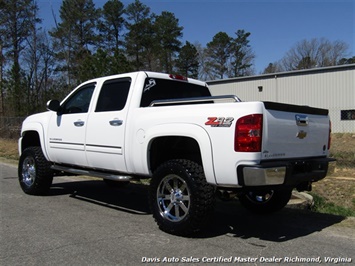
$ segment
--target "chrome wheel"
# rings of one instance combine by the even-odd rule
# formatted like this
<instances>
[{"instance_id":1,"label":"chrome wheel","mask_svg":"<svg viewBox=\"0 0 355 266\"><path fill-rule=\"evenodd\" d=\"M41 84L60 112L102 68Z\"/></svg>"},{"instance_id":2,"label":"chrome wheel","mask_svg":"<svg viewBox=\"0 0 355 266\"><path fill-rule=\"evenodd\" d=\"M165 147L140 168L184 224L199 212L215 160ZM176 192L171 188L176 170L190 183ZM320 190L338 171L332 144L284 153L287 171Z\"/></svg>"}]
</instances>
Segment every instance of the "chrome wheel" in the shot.
<instances>
[{"instance_id":1,"label":"chrome wheel","mask_svg":"<svg viewBox=\"0 0 355 266\"><path fill-rule=\"evenodd\" d=\"M29 187L30 186L34 183L36 176L36 168L35 161L33 157L26 157L23 162L22 165L22 181L25 185Z\"/></svg>"},{"instance_id":2,"label":"chrome wheel","mask_svg":"<svg viewBox=\"0 0 355 266\"><path fill-rule=\"evenodd\" d=\"M44 195L49 189L52 183L53 177L53 172L51 169L51 164L47 161L42 152L41 147L33 146L25 149L22 153L20 157L18 168L18 177L20 185L22 189L26 194L35 195Z\"/></svg>"},{"instance_id":3,"label":"chrome wheel","mask_svg":"<svg viewBox=\"0 0 355 266\"><path fill-rule=\"evenodd\" d=\"M178 176L174 174L170 174L163 178L160 183L158 187L157 194L157 201L161 216L166 219L173 222L178 222L184 219L189 212L190 204L190 192L185 181Z\"/></svg>"},{"instance_id":4,"label":"chrome wheel","mask_svg":"<svg viewBox=\"0 0 355 266\"><path fill-rule=\"evenodd\" d=\"M155 170L150 184L149 193L149 204L154 218L161 230L175 235L188 236L200 230L208 221L208 217L212 214L214 202L215 191L213 186L209 185L206 181L202 166L192 161L184 159L175 159L163 163Z\"/></svg>"}]
</instances>

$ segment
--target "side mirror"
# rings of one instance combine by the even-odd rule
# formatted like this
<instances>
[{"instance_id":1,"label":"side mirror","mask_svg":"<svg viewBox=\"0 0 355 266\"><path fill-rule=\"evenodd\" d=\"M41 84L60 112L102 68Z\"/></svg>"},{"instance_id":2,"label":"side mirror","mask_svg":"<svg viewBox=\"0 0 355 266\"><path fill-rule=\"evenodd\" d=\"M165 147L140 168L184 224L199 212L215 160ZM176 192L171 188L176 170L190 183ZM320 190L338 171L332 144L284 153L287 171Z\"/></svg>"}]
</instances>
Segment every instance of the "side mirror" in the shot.
<instances>
[{"instance_id":1,"label":"side mirror","mask_svg":"<svg viewBox=\"0 0 355 266\"><path fill-rule=\"evenodd\" d=\"M60 109L60 102L57 100L51 100L49 101L48 101L46 106L47 108L47 110L58 112Z\"/></svg>"}]
</instances>

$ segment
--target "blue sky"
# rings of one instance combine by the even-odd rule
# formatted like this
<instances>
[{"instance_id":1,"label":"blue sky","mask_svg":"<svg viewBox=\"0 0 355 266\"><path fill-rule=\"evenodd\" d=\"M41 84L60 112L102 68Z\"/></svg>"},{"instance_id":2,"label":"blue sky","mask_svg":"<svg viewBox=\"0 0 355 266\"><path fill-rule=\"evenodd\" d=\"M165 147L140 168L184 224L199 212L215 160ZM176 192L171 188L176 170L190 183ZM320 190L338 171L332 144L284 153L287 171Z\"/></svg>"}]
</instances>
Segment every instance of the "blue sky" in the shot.
<instances>
[{"instance_id":1,"label":"blue sky","mask_svg":"<svg viewBox=\"0 0 355 266\"><path fill-rule=\"evenodd\" d=\"M233 37L239 28L251 33L250 44L256 56L254 64L257 75L270 63L281 59L290 48L303 39L325 38L331 41L341 40L349 45L349 57L355 56L355 0L218 0L140 0L151 8L151 12L159 15L163 11L173 12L179 20L179 24L184 27L182 42L188 41L192 43L198 42L205 46L218 31L223 31ZM59 20L59 9L62 1L56 0L38 0L40 11L39 16L44 19L42 26L50 30L55 23L50 9L53 9ZM102 7L106 0L94 0L96 7ZM120 0L125 6L133 1Z\"/></svg>"}]
</instances>

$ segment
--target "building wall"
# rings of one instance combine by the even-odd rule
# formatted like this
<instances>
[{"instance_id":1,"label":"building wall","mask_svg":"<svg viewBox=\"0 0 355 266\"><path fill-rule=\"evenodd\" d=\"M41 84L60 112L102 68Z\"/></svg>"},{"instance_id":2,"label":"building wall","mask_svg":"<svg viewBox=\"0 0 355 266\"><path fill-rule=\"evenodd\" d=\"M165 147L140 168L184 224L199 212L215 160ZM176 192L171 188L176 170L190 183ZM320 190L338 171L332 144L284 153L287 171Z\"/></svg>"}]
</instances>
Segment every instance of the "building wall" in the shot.
<instances>
[{"instance_id":1,"label":"building wall","mask_svg":"<svg viewBox=\"0 0 355 266\"><path fill-rule=\"evenodd\" d=\"M351 65L323 68L316 69L272 74L262 75L251 77L246 77L208 82L212 95L235 94L244 101L273 101L293 104L304 105L328 109L332 124L333 132L344 132L355 133L355 118L352 120L343 120L349 117L348 113L343 111L354 110L349 112L355 116L355 63ZM263 91L259 91L261 86ZM340 118L343 113L343 119Z\"/></svg>"}]
</instances>

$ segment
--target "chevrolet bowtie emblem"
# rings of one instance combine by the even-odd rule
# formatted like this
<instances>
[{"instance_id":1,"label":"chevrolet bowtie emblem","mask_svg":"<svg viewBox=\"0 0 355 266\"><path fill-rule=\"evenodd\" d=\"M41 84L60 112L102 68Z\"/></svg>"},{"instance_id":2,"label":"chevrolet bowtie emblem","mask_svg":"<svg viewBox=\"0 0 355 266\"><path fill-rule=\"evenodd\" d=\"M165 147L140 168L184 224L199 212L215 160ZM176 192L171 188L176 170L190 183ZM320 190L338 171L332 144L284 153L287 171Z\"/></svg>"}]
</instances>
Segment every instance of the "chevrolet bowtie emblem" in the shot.
<instances>
[{"instance_id":1,"label":"chevrolet bowtie emblem","mask_svg":"<svg viewBox=\"0 0 355 266\"><path fill-rule=\"evenodd\" d=\"M300 139L304 139L307 135L307 132L306 132L302 130L298 132L296 136L296 137Z\"/></svg>"}]
</instances>

